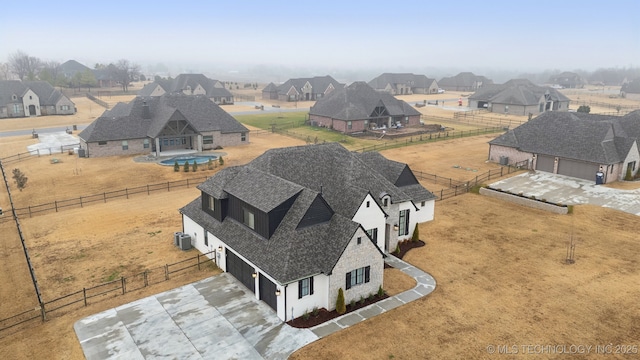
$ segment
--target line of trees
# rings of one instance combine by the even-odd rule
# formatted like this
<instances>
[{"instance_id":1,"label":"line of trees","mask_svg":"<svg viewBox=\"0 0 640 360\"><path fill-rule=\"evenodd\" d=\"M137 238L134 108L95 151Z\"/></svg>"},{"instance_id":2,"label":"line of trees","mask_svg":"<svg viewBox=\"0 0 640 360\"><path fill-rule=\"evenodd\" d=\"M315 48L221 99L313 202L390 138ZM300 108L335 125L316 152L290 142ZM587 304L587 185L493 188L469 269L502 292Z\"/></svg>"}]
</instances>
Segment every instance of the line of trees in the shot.
<instances>
[{"instance_id":1,"label":"line of trees","mask_svg":"<svg viewBox=\"0 0 640 360\"><path fill-rule=\"evenodd\" d=\"M49 82L53 86L57 86L75 88L79 88L83 87L90 88L98 85L95 71L99 70L104 73L112 80L116 82L121 86L123 91L127 92L131 82L140 79L140 66L125 59L118 60L116 63L103 64L97 63L93 70L87 69L81 72L76 72L73 76L69 77L65 76L61 71L59 62L53 61L45 61L37 57L31 56L20 50L10 54L6 63L0 63L0 80L6 80L16 77L21 80L40 80Z\"/></svg>"}]
</instances>

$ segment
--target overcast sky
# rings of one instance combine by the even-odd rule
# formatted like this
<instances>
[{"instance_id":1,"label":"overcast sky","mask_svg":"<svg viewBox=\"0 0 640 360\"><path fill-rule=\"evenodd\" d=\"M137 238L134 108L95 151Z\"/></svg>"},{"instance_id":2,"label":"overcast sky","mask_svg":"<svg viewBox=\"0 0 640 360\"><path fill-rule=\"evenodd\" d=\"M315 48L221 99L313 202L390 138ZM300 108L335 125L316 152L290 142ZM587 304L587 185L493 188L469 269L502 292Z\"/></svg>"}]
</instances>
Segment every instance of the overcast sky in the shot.
<instances>
[{"instance_id":1,"label":"overcast sky","mask_svg":"<svg viewBox=\"0 0 640 360\"><path fill-rule=\"evenodd\" d=\"M124 58L141 65L142 69L158 63L200 70L208 66L230 70L255 65L279 65L289 67L321 67L347 69L384 69L413 71L426 68L457 68L462 70L484 68L524 71L551 69L569 70L640 66L640 0L591 0L417 1L370 0L262 1L144 1L4 1L0 11L0 61L7 61L9 55L18 49L44 60L66 61L73 58L92 68L95 63L109 63Z\"/></svg>"}]
</instances>

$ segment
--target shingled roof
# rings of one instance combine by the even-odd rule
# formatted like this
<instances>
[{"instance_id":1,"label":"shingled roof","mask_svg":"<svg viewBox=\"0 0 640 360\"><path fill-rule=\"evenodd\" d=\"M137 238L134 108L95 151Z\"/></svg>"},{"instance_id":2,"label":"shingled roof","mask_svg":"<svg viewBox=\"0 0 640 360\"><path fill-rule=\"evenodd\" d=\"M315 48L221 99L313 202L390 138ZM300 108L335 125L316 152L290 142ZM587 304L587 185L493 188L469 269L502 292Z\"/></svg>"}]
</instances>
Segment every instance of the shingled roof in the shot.
<instances>
[{"instance_id":1,"label":"shingled roof","mask_svg":"<svg viewBox=\"0 0 640 360\"><path fill-rule=\"evenodd\" d=\"M526 79L513 79L503 84L494 84L486 85L482 87L469 97L470 100L486 101L498 104L521 105L534 105L539 104L541 98L548 93L553 101L569 102L571 100L563 94L550 87L546 87L538 86Z\"/></svg>"},{"instance_id":2,"label":"shingled roof","mask_svg":"<svg viewBox=\"0 0 640 360\"><path fill-rule=\"evenodd\" d=\"M513 147L521 151L554 156L603 164L615 164L623 161L628 153L632 144L640 138L640 110L621 117L580 113L556 112L546 112L531 120L513 129L489 142L489 144Z\"/></svg>"},{"instance_id":3,"label":"shingled roof","mask_svg":"<svg viewBox=\"0 0 640 360\"><path fill-rule=\"evenodd\" d=\"M622 92L638 94L640 94L640 78L637 78L628 83L626 83L622 86L621 91Z\"/></svg>"},{"instance_id":4,"label":"shingled roof","mask_svg":"<svg viewBox=\"0 0 640 360\"><path fill-rule=\"evenodd\" d=\"M368 84L373 88L379 90L385 89L387 84L405 84L412 88L429 88L435 80L428 78L424 75L419 75L411 73L384 73L371 80Z\"/></svg>"},{"instance_id":5,"label":"shingled roof","mask_svg":"<svg viewBox=\"0 0 640 360\"><path fill-rule=\"evenodd\" d=\"M301 91L301 89L308 81L311 86L313 93L322 93L332 84L335 90L344 87L344 84L342 84L337 81L329 75L324 76L319 76L307 78L293 78L288 80L282 84L276 87L278 93L283 94L287 94L291 87L294 87L297 91ZM270 87L271 83L262 91L273 91L273 87Z\"/></svg>"},{"instance_id":6,"label":"shingled roof","mask_svg":"<svg viewBox=\"0 0 640 360\"><path fill-rule=\"evenodd\" d=\"M445 77L441 79L438 83L442 88L443 86L450 87L473 87L475 82L482 82L483 86L485 86L489 84L493 84L493 81L483 76L476 75L471 72L462 72L452 77Z\"/></svg>"},{"instance_id":7,"label":"shingled roof","mask_svg":"<svg viewBox=\"0 0 640 360\"><path fill-rule=\"evenodd\" d=\"M59 100L64 96L61 92L53 87L49 82L43 81L25 81L24 85L34 91L39 98L40 105L45 106L56 105Z\"/></svg>"},{"instance_id":8,"label":"shingled roof","mask_svg":"<svg viewBox=\"0 0 640 360\"><path fill-rule=\"evenodd\" d=\"M195 131L199 132L218 131L226 133L248 132L246 128L212 101L205 96L190 96L182 94L165 94L159 97L137 97L129 103L119 103L110 110L106 111L79 134L79 137L88 142L149 138L157 137L172 116L177 113L186 120ZM145 105L149 106L150 117L147 119L143 117L143 109Z\"/></svg>"},{"instance_id":9,"label":"shingled roof","mask_svg":"<svg viewBox=\"0 0 640 360\"><path fill-rule=\"evenodd\" d=\"M316 103L310 110L311 115L323 116L343 120L358 120L370 118L377 106L384 106L390 116L407 116L420 115L420 113L404 101L397 99L390 94L385 92L379 92L375 90L365 82L355 82L347 87L335 90L326 97L320 99Z\"/></svg>"},{"instance_id":10,"label":"shingled roof","mask_svg":"<svg viewBox=\"0 0 640 360\"><path fill-rule=\"evenodd\" d=\"M207 97L230 97L234 95L231 92L225 88L215 86L219 82L209 78L202 74L180 74L173 80L163 79L145 85L138 93L139 96L151 96L153 91L157 86L161 86L166 93L180 93L187 88L194 89L200 85L205 91Z\"/></svg>"},{"instance_id":11,"label":"shingled roof","mask_svg":"<svg viewBox=\"0 0 640 360\"><path fill-rule=\"evenodd\" d=\"M350 220L369 193L377 202L381 193L389 193L392 202L421 201L436 198L418 183L405 186L395 186L392 180L397 179L407 166L379 156L351 152L337 143L293 147L270 150L246 165L224 169L200 185L198 189L217 198L225 198L228 193L264 211L269 211L289 199L295 197L295 201L274 233L267 241L230 217L221 222L203 212L201 199L197 199L179 211L198 223L250 261L264 270L282 284L318 273L330 273L353 235L360 225ZM322 198L334 212L330 221L308 227L297 227L311 205L318 197ZM381 161L381 166L370 167L371 161Z\"/></svg>"},{"instance_id":12,"label":"shingled roof","mask_svg":"<svg viewBox=\"0 0 640 360\"><path fill-rule=\"evenodd\" d=\"M12 103L21 103L21 98L28 89L21 81L17 80L2 80L0 83L0 106L5 106ZM13 95L16 95L16 100L13 100Z\"/></svg>"}]
</instances>

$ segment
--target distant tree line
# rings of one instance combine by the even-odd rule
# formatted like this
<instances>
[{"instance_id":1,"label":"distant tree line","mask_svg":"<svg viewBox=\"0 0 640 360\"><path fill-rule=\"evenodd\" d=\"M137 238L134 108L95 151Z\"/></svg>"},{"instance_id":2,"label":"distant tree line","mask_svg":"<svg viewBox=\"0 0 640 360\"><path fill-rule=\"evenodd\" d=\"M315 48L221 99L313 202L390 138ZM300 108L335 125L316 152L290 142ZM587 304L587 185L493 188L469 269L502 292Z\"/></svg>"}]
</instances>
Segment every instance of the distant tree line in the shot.
<instances>
[{"instance_id":1,"label":"distant tree line","mask_svg":"<svg viewBox=\"0 0 640 360\"><path fill-rule=\"evenodd\" d=\"M31 56L20 50L9 55L6 63L0 63L0 80L5 80L15 78L32 81L36 80L47 81L53 86L76 88L88 88L95 87L99 84L96 78L95 70L100 70L105 72L111 80L115 81L121 86L123 91L128 92L128 87L132 81L140 80L141 76L140 71L140 66L125 59L119 60L115 63L104 64L98 63L94 65L94 70L88 69L82 72L76 72L72 77L68 77L60 71L60 63L53 61L46 61L37 57Z\"/></svg>"}]
</instances>

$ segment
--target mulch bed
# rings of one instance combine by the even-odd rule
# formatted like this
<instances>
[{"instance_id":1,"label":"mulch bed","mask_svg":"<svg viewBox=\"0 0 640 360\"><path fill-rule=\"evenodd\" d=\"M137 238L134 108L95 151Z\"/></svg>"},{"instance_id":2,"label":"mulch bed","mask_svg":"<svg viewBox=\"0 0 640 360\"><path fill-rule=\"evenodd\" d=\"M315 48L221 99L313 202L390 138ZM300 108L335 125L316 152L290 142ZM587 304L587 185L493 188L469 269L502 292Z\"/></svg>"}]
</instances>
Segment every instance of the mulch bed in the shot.
<instances>
[{"instance_id":1,"label":"mulch bed","mask_svg":"<svg viewBox=\"0 0 640 360\"><path fill-rule=\"evenodd\" d=\"M335 310L329 312L326 308L318 309L316 316L310 312L308 318L306 319L302 316L287 322L288 325L297 328L309 328L333 319L340 316ZM386 293L382 296L375 295L372 300L365 298L363 302L357 301L352 305L347 303L346 310L347 308L346 314L385 299L389 297ZM399 253L393 252L391 254L401 259L411 249L425 246L425 244L422 240L416 241L418 242L408 241L399 244L400 251ZM385 268L390 268L390 266L385 263Z\"/></svg>"}]
</instances>

